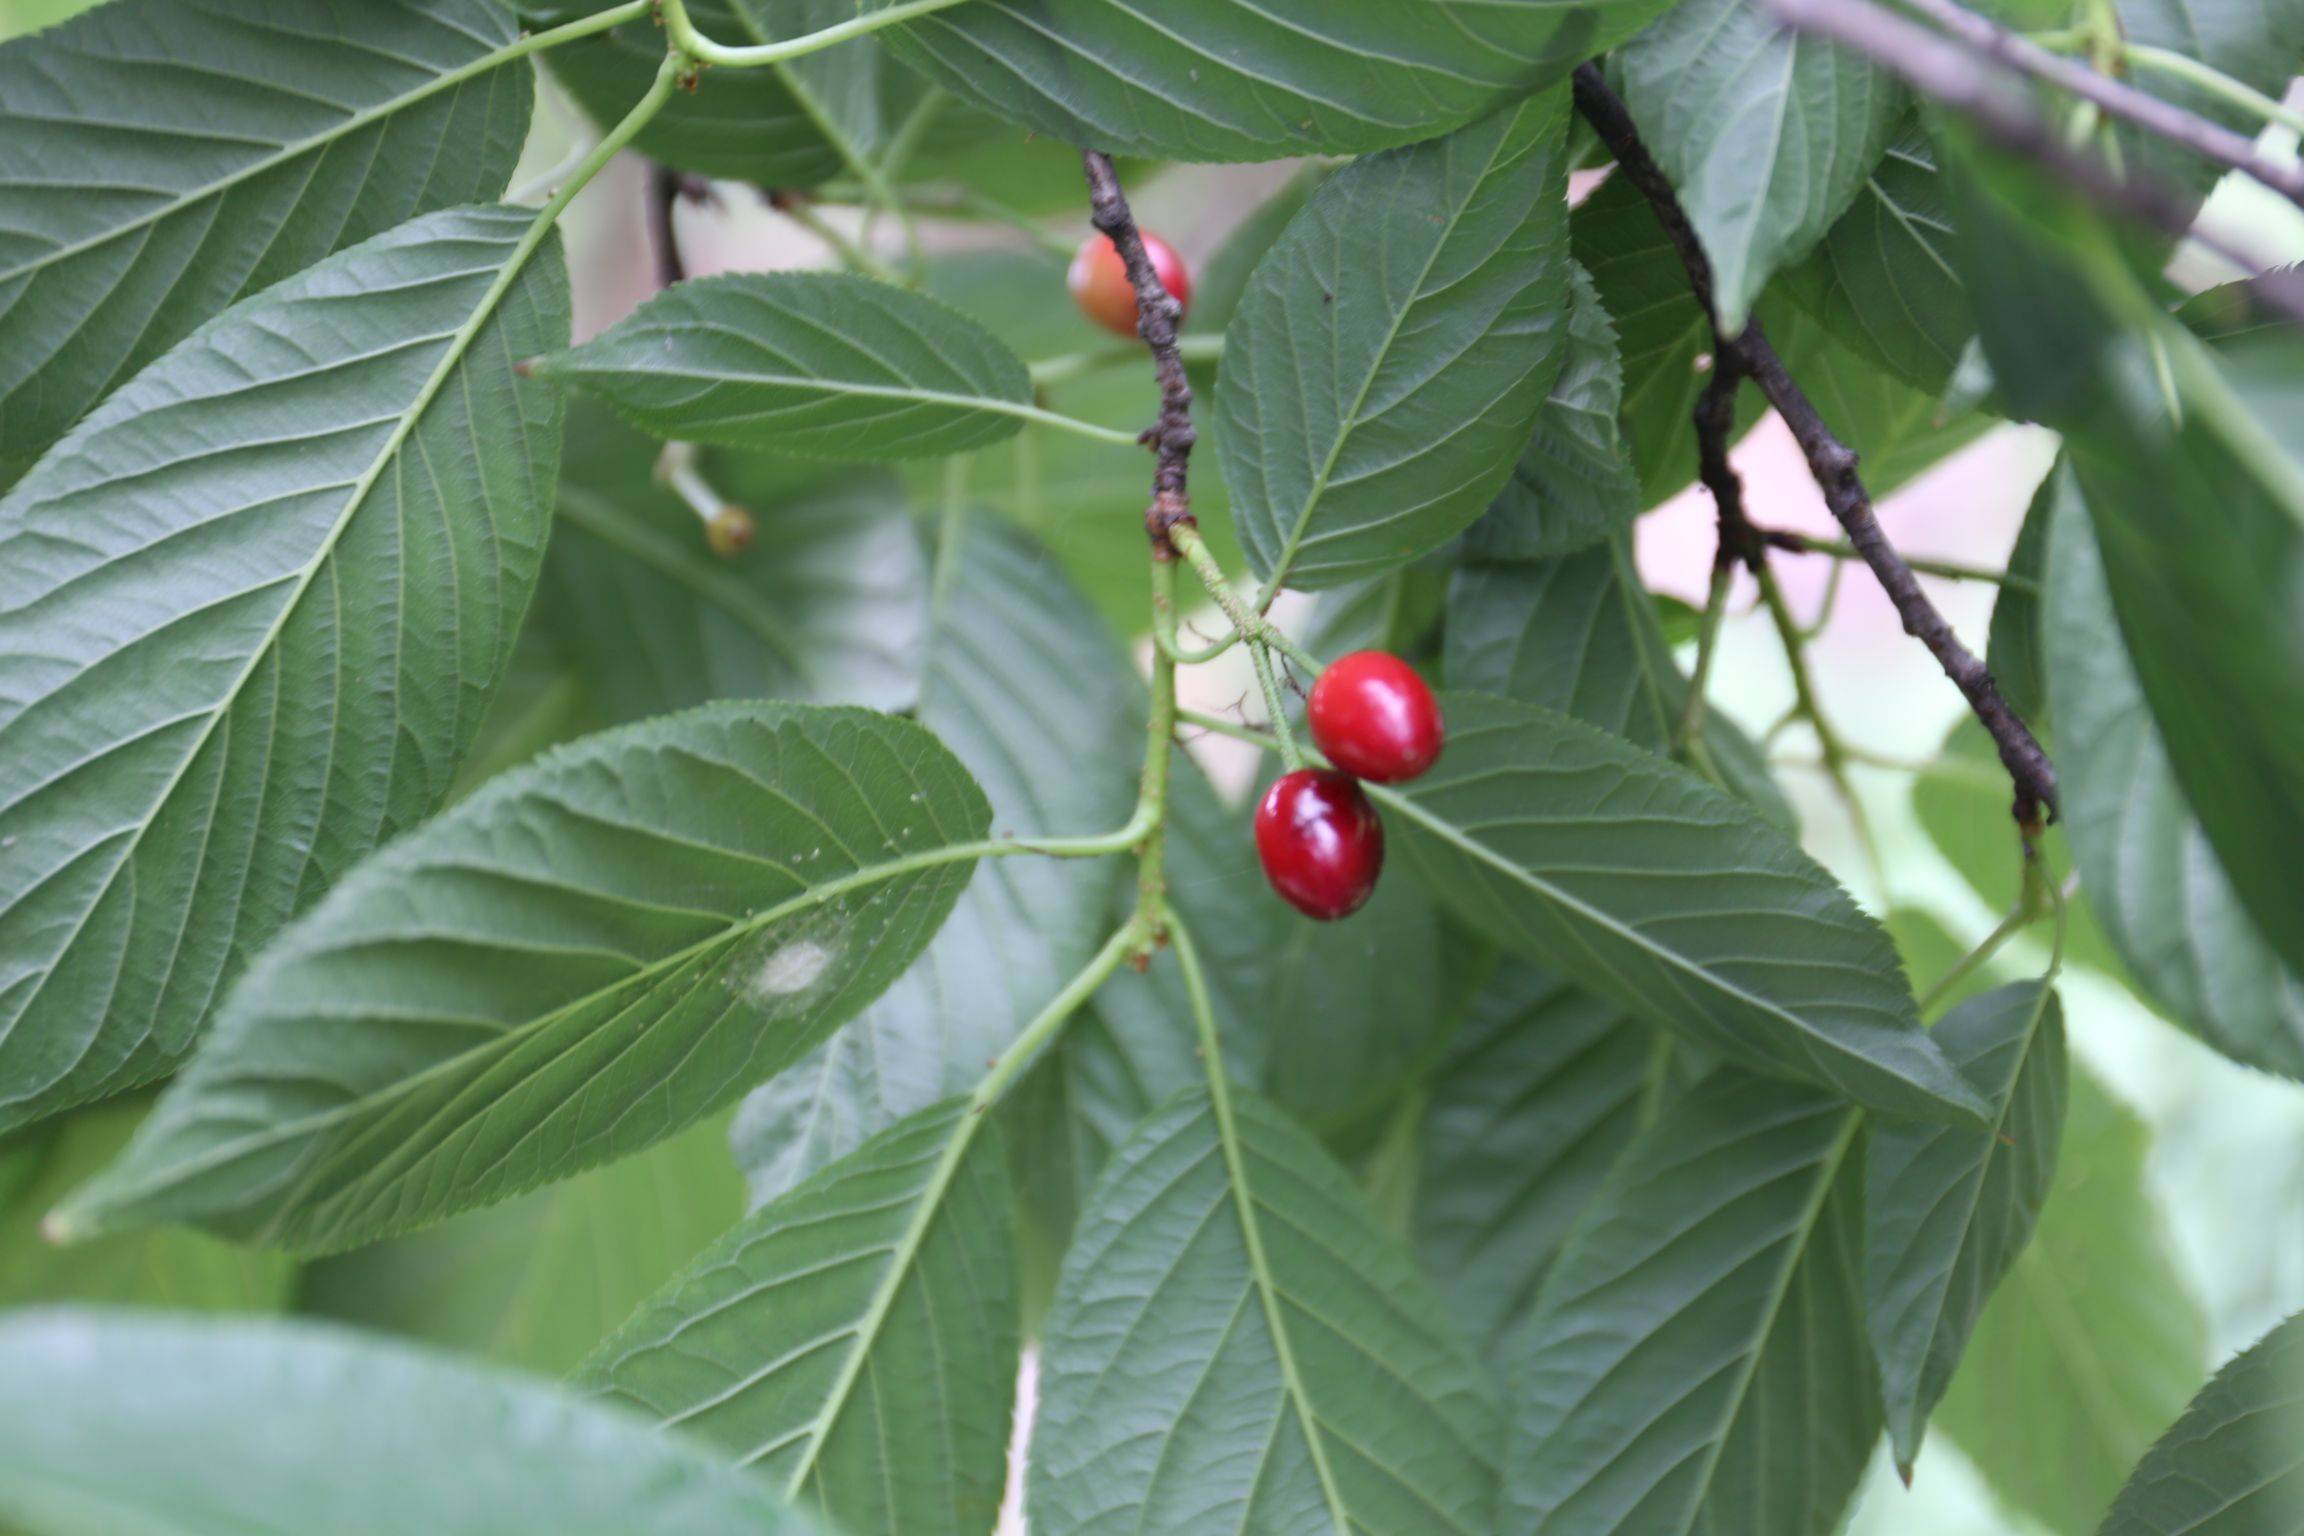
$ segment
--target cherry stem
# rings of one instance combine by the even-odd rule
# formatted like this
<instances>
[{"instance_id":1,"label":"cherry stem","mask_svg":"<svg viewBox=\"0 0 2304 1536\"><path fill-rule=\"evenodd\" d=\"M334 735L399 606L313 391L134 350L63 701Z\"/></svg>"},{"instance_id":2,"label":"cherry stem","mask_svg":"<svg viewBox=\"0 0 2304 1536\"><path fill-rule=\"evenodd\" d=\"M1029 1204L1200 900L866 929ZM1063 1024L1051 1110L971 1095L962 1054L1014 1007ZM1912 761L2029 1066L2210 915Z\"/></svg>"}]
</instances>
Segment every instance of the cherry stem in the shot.
<instances>
[{"instance_id":1,"label":"cherry stem","mask_svg":"<svg viewBox=\"0 0 2304 1536\"><path fill-rule=\"evenodd\" d=\"M1205 655L1216 655L1240 638L1267 645L1317 676L1325 665L1260 614L1252 610L1234 589L1196 527L1186 526L1173 530L1172 541L1177 552L1186 560L1234 629L1234 636L1211 648ZM1178 661L1207 658L1192 658L1179 654Z\"/></svg>"}]
</instances>

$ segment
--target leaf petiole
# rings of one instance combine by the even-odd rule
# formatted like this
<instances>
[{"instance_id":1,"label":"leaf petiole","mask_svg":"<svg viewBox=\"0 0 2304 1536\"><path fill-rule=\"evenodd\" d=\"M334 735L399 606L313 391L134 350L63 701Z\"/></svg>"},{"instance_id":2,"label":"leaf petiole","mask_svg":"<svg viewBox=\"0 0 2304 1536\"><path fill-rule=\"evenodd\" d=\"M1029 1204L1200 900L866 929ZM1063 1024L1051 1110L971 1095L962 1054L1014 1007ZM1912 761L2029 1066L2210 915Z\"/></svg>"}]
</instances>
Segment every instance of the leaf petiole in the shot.
<instances>
[{"instance_id":1,"label":"leaf petiole","mask_svg":"<svg viewBox=\"0 0 2304 1536\"><path fill-rule=\"evenodd\" d=\"M807 55L880 29L954 5L959 0L906 0L794 38L752 46L723 45L701 34L688 14L684 0L659 0L662 17L670 46L701 64L738 69L762 67Z\"/></svg>"}]
</instances>

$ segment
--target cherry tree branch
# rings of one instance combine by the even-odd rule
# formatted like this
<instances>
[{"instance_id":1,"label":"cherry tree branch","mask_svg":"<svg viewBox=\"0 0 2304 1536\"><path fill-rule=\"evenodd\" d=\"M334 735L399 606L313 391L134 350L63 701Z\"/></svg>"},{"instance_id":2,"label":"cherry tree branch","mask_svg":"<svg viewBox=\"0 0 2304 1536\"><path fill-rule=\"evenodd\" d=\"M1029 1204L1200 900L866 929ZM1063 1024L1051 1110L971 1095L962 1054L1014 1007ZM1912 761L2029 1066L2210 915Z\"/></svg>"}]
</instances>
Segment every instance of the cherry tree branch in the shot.
<instances>
[{"instance_id":1,"label":"cherry tree branch","mask_svg":"<svg viewBox=\"0 0 2304 1536\"><path fill-rule=\"evenodd\" d=\"M679 201L704 202L712 196L709 182L661 164L650 164L645 195L646 225L657 286L664 289L684 280L687 274L674 220Z\"/></svg>"},{"instance_id":2,"label":"cherry tree branch","mask_svg":"<svg viewBox=\"0 0 2304 1536\"><path fill-rule=\"evenodd\" d=\"M1188 460L1197 435L1191 419L1192 392L1177 340L1182 305L1165 289L1148 254L1108 154L1086 149L1080 151L1090 195L1092 224L1112 241L1122 258L1137 299L1140 332L1153 357L1161 398L1158 417L1139 439L1155 450L1154 495L1145 515L1146 530L1156 553L1163 559L1175 558L1169 530L1192 521L1187 486Z\"/></svg>"},{"instance_id":3,"label":"cherry tree branch","mask_svg":"<svg viewBox=\"0 0 2304 1536\"><path fill-rule=\"evenodd\" d=\"M2141 173L2118 175L2103 160L2071 147L2015 75L1987 67L1979 52L1864 0L1759 0L1765 10L1784 26L1828 39L1870 60L1921 94L1961 113L1994 142L2037 163L2105 209L2177 240L2188 238L2245 271L2263 274L2263 296L2293 322L2304 326L2304 277L2263 271L2267 265L2211 231L2195 227L2195 204L2159 178Z\"/></svg>"},{"instance_id":4,"label":"cherry tree branch","mask_svg":"<svg viewBox=\"0 0 2304 1536\"><path fill-rule=\"evenodd\" d=\"M1858 471L1856 453L1835 436L1754 320L1737 338L1719 340L1714 367L1735 369L1753 380L1794 434L1832 513L1896 607L1904 628L1927 647L1990 735L2015 786L2014 816L2027 830L2038 823L2043 807L2052 816L2058 805L2056 770L2030 730L2001 696L1984 663L1965 647L1921 588L1912 569L1886 537ZM1617 160L1618 170L1645 196L1682 261L1697 300L1711 313L1713 285L1710 264L1669 182L1647 150L1628 111L1595 65L1585 64L1574 73L1576 105ZM1861 0L1828 0L1831 5L1855 4Z\"/></svg>"},{"instance_id":5,"label":"cherry tree branch","mask_svg":"<svg viewBox=\"0 0 2304 1536\"><path fill-rule=\"evenodd\" d=\"M1736 395L1745 376L1739 352L1714 330L1713 371L1692 412L1699 457L1698 478L1714 499L1718 535L1714 569L1727 570L1740 562L1757 574L1766 557L1766 547L1745 512L1742 481L1727 454L1734 425Z\"/></svg>"},{"instance_id":6,"label":"cherry tree branch","mask_svg":"<svg viewBox=\"0 0 2304 1536\"><path fill-rule=\"evenodd\" d=\"M2054 53L1952 0L1902 0L1902 4L2002 67L2026 74L2091 102L2103 110L2222 167L2246 174L2304 208L2304 166L2277 163L2257 153L2252 139L2072 59Z\"/></svg>"}]
</instances>

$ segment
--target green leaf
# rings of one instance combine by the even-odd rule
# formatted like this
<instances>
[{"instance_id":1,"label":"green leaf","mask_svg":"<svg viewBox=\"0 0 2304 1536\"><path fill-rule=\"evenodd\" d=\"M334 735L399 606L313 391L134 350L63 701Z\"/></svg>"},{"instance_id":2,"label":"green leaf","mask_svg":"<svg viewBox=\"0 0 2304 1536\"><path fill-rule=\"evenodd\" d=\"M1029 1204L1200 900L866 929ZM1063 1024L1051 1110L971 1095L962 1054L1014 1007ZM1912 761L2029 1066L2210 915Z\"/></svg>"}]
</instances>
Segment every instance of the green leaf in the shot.
<instances>
[{"instance_id":1,"label":"green leaf","mask_svg":"<svg viewBox=\"0 0 2304 1536\"><path fill-rule=\"evenodd\" d=\"M2149 1131L2080 1069L2070 1072L2066 1130L2054 1184L2035 1231L1985 1310L1935 1420L2003 1498L2063 1536L2089 1536L2132 1465L2181 1408L2202 1377L2206 1355L2205 1324L2170 1259L2170 1243L2144 1178Z\"/></svg>"},{"instance_id":2,"label":"green leaf","mask_svg":"<svg viewBox=\"0 0 2304 1536\"><path fill-rule=\"evenodd\" d=\"M1990 622L1986 662L2003 697L2036 732L2049 727L2049 685L2045 658L2042 609L2056 486L2061 476L2053 473L2045 478L2029 504L2005 569L2009 582L1997 591Z\"/></svg>"},{"instance_id":3,"label":"green leaf","mask_svg":"<svg viewBox=\"0 0 2304 1536\"><path fill-rule=\"evenodd\" d=\"M1620 1010L1533 967L1508 962L1490 977L1449 1055L1430 1078L1422 1119L1414 1230L1417 1252L1449 1304L1450 1314L1485 1355L1527 1316L1538 1288L1602 1179L1651 1113L1659 1038L1629 1021Z\"/></svg>"},{"instance_id":4,"label":"green leaf","mask_svg":"<svg viewBox=\"0 0 2304 1536\"><path fill-rule=\"evenodd\" d=\"M2304 344L2284 329L2235 337L2214 353L2164 312L2124 260L2114 232L2036 174L1974 154L1962 179L1965 259L2002 277L1979 307L1983 338L2002 392L2022 411L2064 431L2067 456L2084 494L2122 636L2174 772L2241 902L2289 969L2304 973L2304 888L2294 878L2292 850L2304 846L2304 804L2293 791L2304 778L2304 636L2293 596L2304 582L2304 438L2297 435L2294 381L2304 366Z\"/></svg>"},{"instance_id":5,"label":"green leaf","mask_svg":"<svg viewBox=\"0 0 2304 1536\"><path fill-rule=\"evenodd\" d=\"M1633 744L1551 711L1474 693L1443 697L1451 728L1447 752L1429 773L1404 790L1373 786L1402 863L1465 919L1507 949L1549 966L1643 1019L1758 1068L1821 1084L1887 1114L1977 1120L1984 1103L1919 1027L1910 993L1886 934L1787 836L1740 802Z\"/></svg>"},{"instance_id":6,"label":"green leaf","mask_svg":"<svg viewBox=\"0 0 2304 1536\"><path fill-rule=\"evenodd\" d=\"M1256 267L1329 176L1329 169L1312 162L1299 169L1281 188L1255 206L1224 238L1194 274L1191 304L1183 321L1186 334L1221 336L1247 292Z\"/></svg>"},{"instance_id":7,"label":"green leaf","mask_svg":"<svg viewBox=\"0 0 2304 1536\"><path fill-rule=\"evenodd\" d=\"M1640 485L1625 453L1618 422L1624 389L1615 329L1589 271L1572 262L1570 303L1560 373L1535 419L1533 431L1501 492L1466 535L1467 553L1482 559L1535 560L1575 552L1627 526L1641 508Z\"/></svg>"},{"instance_id":8,"label":"green leaf","mask_svg":"<svg viewBox=\"0 0 2304 1536\"><path fill-rule=\"evenodd\" d=\"M725 1116L714 1116L645 1151L492 1208L306 1265L297 1290L298 1311L419 1338L472 1356L557 1377L570 1372L644 1301L743 1216L744 1182L727 1150Z\"/></svg>"},{"instance_id":9,"label":"green leaf","mask_svg":"<svg viewBox=\"0 0 2304 1536\"><path fill-rule=\"evenodd\" d=\"M799 1058L891 982L925 946L965 885L989 811L961 766L920 727L857 710L749 702L714 706L589 737L510 774L376 856L269 949L229 999L213 1039L167 1094L124 1158L54 1218L71 1234L160 1221L194 1221L250 1240L324 1249L401 1230L631 1154L691 1124Z\"/></svg>"},{"instance_id":10,"label":"green leaf","mask_svg":"<svg viewBox=\"0 0 2304 1536\"><path fill-rule=\"evenodd\" d=\"M1855 54L1819 38L1785 29L1752 0L1684 0L1615 54L1612 65L1651 152L1672 183L1712 267L1716 314L1723 334L1738 334L1774 271L1805 256L1855 198L1881 156L1905 99L1889 76Z\"/></svg>"},{"instance_id":11,"label":"green leaf","mask_svg":"<svg viewBox=\"0 0 2304 1536\"><path fill-rule=\"evenodd\" d=\"M539 565L558 459L560 404L514 377L512 359L566 336L568 295L556 247L519 208L465 208L434 213L336 256L238 305L165 354L88 418L0 503L0 757L10 765L0 824L0 1129L158 1075L182 1060L215 999L252 952L379 841L430 813L447 791L508 658Z\"/></svg>"},{"instance_id":12,"label":"green leaf","mask_svg":"<svg viewBox=\"0 0 2304 1536\"><path fill-rule=\"evenodd\" d=\"M2295 1452L2304 1439L2304 1319L2292 1317L2225 1366L2148 1454L2120 1494L2102 1536L2245 1536L2294 1528L2304 1509L2304 1473Z\"/></svg>"},{"instance_id":13,"label":"green leaf","mask_svg":"<svg viewBox=\"0 0 2304 1536\"><path fill-rule=\"evenodd\" d=\"M1118 1511L1146 1536L1230 1530L1477 1536L1492 1530L1499 1431L1495 1406L1468 1350L1446 1330L1441 1311L1396 1238L1382 1229L1346 1176L1307 1135L1253 1095L1235 1092L1221 1102L1195 1090L1155 1113L1119 1152L1083 1216L1044 1336L1038 1416L1027 1477L1034 1531L1045 1536L1105 1529Z\"/></svg>"},{"instance_id":14,"label":"green leaf","mask_svg":"<svg viewBox=\"0 0 2304 1536\"><path fill-rule=\"evenodd\" d=\"M62 1309L24 1312L0 1321L0 1518L31 1536L76 1536L93 1530L236 1536L253 1531L423 1531L433 1536L498 1536L513 1530L645 1530L665 1536L808 1536L817 1529L754 1479L715 1465L708 1455L625 1414L577 1400L558 1387L338 1329L283 1321L223 1321Z\"/></svg>"},{"instance_id":15,"label":"green leaf","mask_svg":"<svg viewBox=\"0 0 2304 1536\"><path fill-rule=\"evenodd\" d=\"M1686 687L1640 585L1627 543L1613 540L1561 558L1515 563L1469 563L1458 570L1449 594L1444 671L1451 687L1488 692L1566 713L1653 751L1664 751L1684 705Z\"/></svg>"},{"instance_id":16,"label":"green leaf","mask_svg":"<svg viewBox=\"0 0 2304 1536\"><path fill-rule=\"evenodd\" d=\"M1545 1282L1528 1326L1513 1350L1513 1418L1504 1497L1511 1530L1546 1536L1639 1532L1645 1536L1742 1529L1774 1536L1827 1536L1837 1528L1878 1433L1877 1387L1865 1343L1860 1276L1860 1159L1850 1156L1860 1117L1824 1094L1727 1070L1714 1073L1665 1110L1612 1170Z\"/></svg>"},{"instance_id":17,"label":"green leaf","mask_svg":"<svg viewBox=\"0 0 2304 1536\"><path fill-rule=\"evenodd\" d=\"M1566 76L1577 63L1645 25L1669 0L1585 0L1585 4L1495 5L1479 0L1429 0L1407 8L1389 0L1169 0L1155 13L1128 0L978 0L917 18L887 34L896 55L966 101L1058 139L1118 152L1192 161L1266 160L1304 154L1358 154L1433 138Z\"/></svg>"},{"instance_id":18,"label":"green leaf","mask_svg":"<svg viewBox=\"0 0 2304 1536\"><path fill-rule=\"evenodd\" d=\"M1094 954L1111 931L1111 892L1125 873L1109 860L997 860L972 882L921 960L815 1053L747 1098L732 1134L756 1203L766 1200L889 1125L976 1083L985 1065ZM978 514L966 519L938 550L918 715L982 785L992 805L994 834L1085 835L1108 831L1128 819L1143 747L1142 687L1106 626L1065 583L1046 550Z\"/></svg>"},{"instance_id":19,"label":"green leaf","mask_svg":"<svg viewBox=\"0 0 2304 1536\"><path fill-rule=\"evenodd\" d=\"M1691 482L1697 466L1690 414L1706 382L1713 339L1710 317L1691 295L1684 266L1642 194L1624 177L1611 177L1577 207L1570 221L1573 259L1592 274L1601 302L1617 326L1623 383L1619 421L1626 450L1639 479L1642 507L1653 506ZM1764 413L1756 391L1742 391L1734 430L1738 436Z\"/></svg>"},{"instance_id":20,"label":"green leaf","mask_svg":"<svg viewBox=\"0 0 2304 1536\"><path fill-rule=\"evenodd\" d=\"M439 0L350 7L321 27L299 27L262 0L117 0L98 11L0 49L0 485L117 385L232 302L422 213L502 193L527 134L532 88L527 66L502 67L517 37L513 17L491 0Z\"/></svg>"},{"instance_id":21,"label":"green leaf","mask_svg":"<svg viewBox=\"0 0 2304 1536\"><path fill-rule=\"evenodd\" d=\"M2061 1005L2045 981L2005 985L1954 1008L1933 1030L1934 1037L1994 1108L1990 1129L1908 1124L1873 1127L1866 1152L1864 1275L1871 1339L1882 1373L1890 1436L1898 1465L1908 1483L1929 1415L1942 1397L1986 1302L2027 1242L2051 1187L2063 1128L2066 1067Z\"/></svg>"},{"instance_id":22,"label":"green leaf","mask_svg":"<svg viewBox=\"0 0 2304 1536\"><path fill-rule=\"evenodd\" d=\"M1870 170L1856 198L1809 257L1785 274L1785 290L1839 341L1914 390L1932 397L1942 393L1977 327L1957 265L1950 198L1938 166L1938 152L1916 109L1896 130L1881 160Z\"/></svg>"},{"instance_id":23,"label":"green leaf","mask_svg":"<svg viewBox=\"0 0 2304 1536\"><path fill-rule=\"evenodd\" d=\"M768 67L848 171L869 183L877 172L893 126L891 118L917 88L909 73L892 65L878 39L865 37L778 62ZM854 19L858 11L853 0L736 0L732 28L721 36L740 44L760 44L797 37ZM763 185L779 185L772 177Z\"/></svg>"},{"instance_id":24,"label":"green leaf","mask_svg":"<svg viewBox=\"0 0 2304 1536\"><path fill-rule=\"evenodd\" d=\"M735 454L704 455L699 468L716 490L752 515L759 531L753 547L730 559L712 553L697 511L653 482L656 445L590 401L575 406L538 620L570 657L608 720L629 721L724 697L766 697L908 709L918 697L927 606L927 564L894 475L844 467L836 471Z\"/></svg>"},{"instance_id":25,"label":"green leaf","mask_svg":"<svg viewBox=\"0 0 2304 1536\"><path fill-rule=\"evenodd\" d=\"M979 1536L996 1524L1006 1478L1005 1454L1019 1345L1011 1194L1000 1140L966 1099L951 1099L908 1117L747 1218L641 1309L578 1373L582 1382L706 1441L857 1531Z\"/></svg>"},{"instance_id":26,"label":"green leaf","mask_svg":"<svg viewBox=\"0 0 2304 1536\"><path fill-rule=\"evenodd\" d=\"M996 337L939 300L865 279L835 273L734 274L677 283L597 338L529 365L538 376L592 391L643 430L663 438L812 458L858 459L938 456L972 449L1015 433L1033 410L1025 365Z\"/></svg>"},{"instance_id":27,"label":"green leaf","mask_svg":"<svg viewBox=\"0 0 2304 1536\"><path fill-rule=\"evenodd\" d=\"M796 91L794 73L781 67L712 72L696 91L679 93L640 131L633 146L645 156L698 174L777 187L811 187L839 173L845 164L836 141L827 136L819 102ZM665 39L660 22L645 19L556 47L543 55L550 73L590 118L603 128L618 123L647 92L664 57ZM727 43L750 43L766 37L751 19L769 8L792 11L798 0L770 0L756 9L750 0L686 0L690 17L704 33ZM565 21L598 11L599 5L553 6L548 20ZM844 65L872 46L869 39L835 49Z\"/></svg>"},{"instance_id":28,"label":"green leaf","mask_svg":"<svg viewBox=\"0 0 2304 1536\"><path fill-rule=\"evenodd\" d=\"M1250 1009L1253 1083L1273 1104L1342 1152L1364 1150L1388 1109L1445 1051L1463 1001L1445 951L1441 913L1429 894L1411 881L1382 882L1365 909L1348 922L1295 922L1260 880L1248 888L1268 911L1261 928L1272 936L1263 961L1263 984ZM1247 831L1247 816L1235 815L1229 830L1236 839Z\"/></svg>"},{"instance_id":29,"label":"green leaf","mask_svg":"<svg viewBox=\"0 0 2304 1536\"><path fill-rule=\"evenodd\" d=\"M2072 476L2059 471L2042 494L2053 497L2043 629L2048 673L2058 704L2063 824L2104 931L2135 983L2170 1019L2226 1055L2269 1071L2304 1079L2304 983L2273 953L2240 903L2176 778L2121 641L2088 513Z\"/></svg>"},{"instance_id":30,"label":"green leaf","mask_svg":"<svg viewBox=\"0 0 2304 1536\"><path fill-rule=\"evenodd\" d=\"M2304 577L2304 438L2296 434L2292 377L2281 376L2304 361L2288 337L2265 335L2228 354L2236 398L2224 397L2205 366L2190 376L2184 424L2169 443L2136 415L2067 437L2126 646L2170 764L2233 887L2259 930L2293 973L2304 974L2304 903L2287 850L2304 845L2304 810L2294 792L2304 777L2304 637L2293 598Z\"/></svg>"},{"instance_id":31,"label":"green leaf","mask_svg":"<svg viewBox=\"0 0 2304 1536\"><path fill-rule=\"evenodd\" d=\"M1297 641L1311 654L1337 656L1361 649L1383 649L1407 656L1428 656L1440 637L1454 564L1445 548L1403 569L1327 589L1316 596L1298 627Z\"/></svg>"},{"instance_id":32,"label":"green leaf","mask_svg":"<svg viewBox=\"0 0 2304 1536\"><path fill-rule=\"evenodd\" d=\"M238 1248L199 1233L177 1230L125 1234L67 1248L43 1241L38 1226L51 1205L114 1159L150 1106L141 1100L124 1099L85 1108L31 1134L22 1186L11 1192L0 1178L0 1308L64 1301L164 1307L172 1309L265 1312L284 1310L297 1281L296 1266L284 1256Z\"/></svg>"},{"instance_id":33,"label":"green leaf","mask_svg":"<svg viewBox=\"0 0 2304 1536\"><path fill-rule=\"evenodd\" d=\"M1661 754L1666 752L1686 704L1687 682L1672 657L1653 596L1642 587L1627 534L1619 533L1600 546L1547 561L1464 565L1450 588L1445 668L1451 685L1560 710ZM1701 746L1708 772L1778 826L1797 830L1796 816L1756 746L1728 719L1712 710L1705 721Z\"/></svg>"},{"instance_id":34,"label":"green leaf","mask_svg":"<svg viewBox=\"0 0 2304 1536\"><path fill-rule=\"evenodd\" d=\"M1564 176L1566 92L1555 90L1427 144L1359 160L1325 182L1263 259L1229 327L1213 416L1238 530L1253 568L1275 584L1317 588L1384 571L1454 538L1484 510L1510 471L1559 368L1568 292Z\"/></svg>"}]
</instances>

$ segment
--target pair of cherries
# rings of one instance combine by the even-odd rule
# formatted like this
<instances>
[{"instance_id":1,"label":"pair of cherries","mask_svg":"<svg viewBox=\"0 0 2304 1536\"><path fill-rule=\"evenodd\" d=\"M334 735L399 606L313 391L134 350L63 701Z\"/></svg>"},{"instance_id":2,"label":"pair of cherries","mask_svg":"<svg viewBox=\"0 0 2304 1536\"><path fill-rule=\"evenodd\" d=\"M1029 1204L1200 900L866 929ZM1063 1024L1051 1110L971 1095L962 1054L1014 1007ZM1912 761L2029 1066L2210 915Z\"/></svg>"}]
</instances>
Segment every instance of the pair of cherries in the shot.
<instances>
[{"instance_id":1,"label":"pair of cherries","mask_svg":"<svg viewBox=\"0 0 2304 1536\"><path fill-rule=\"evenodd\" d=\"M1398 783L1425 773L1441 753L1444 733L1441 712L1429 688L1406 662L1383 651L1358 651L1337 659L1315 681L1306 710L1313 742L1334 769L1298 769L1285 774L1268 789L1255 812L1254 835L1262 867L1274 890L1301 912L1322 922L1340 919L1361 908L1373 893L1384 859L1384 827L1361 782Z\"/></svg>"},{"instance_id":2,"label":"pair of cherries","mask_svg":"<svg viewBox=\"0 0 2304 1536\"><path fill-rule=\"evenodd\" d=\"M1254 835L1262 867L1273 888L1296 909L1320 921L1338 920L1361 908L1373 893L1384 859L1382 821L1360 784L1400 782L1418 777L1439 757L1444 727L1436 700L1416 672L1396 656L1373 650L1345 655L1323 671L1311 691L1306 712L1313 741L1334 769L1298 769L1284 775L1269 788L1254 816ZM1110 239L1097 233L1081 244L1068 272L1068 286L1084 315L1123 337L1138 335L1139 306L1123 261ZM1163 286L1181 307L1189 302L1191 281L1181 257L1163 239L1144 231L1145 250Z\"/></svg>"}]
</instances>

